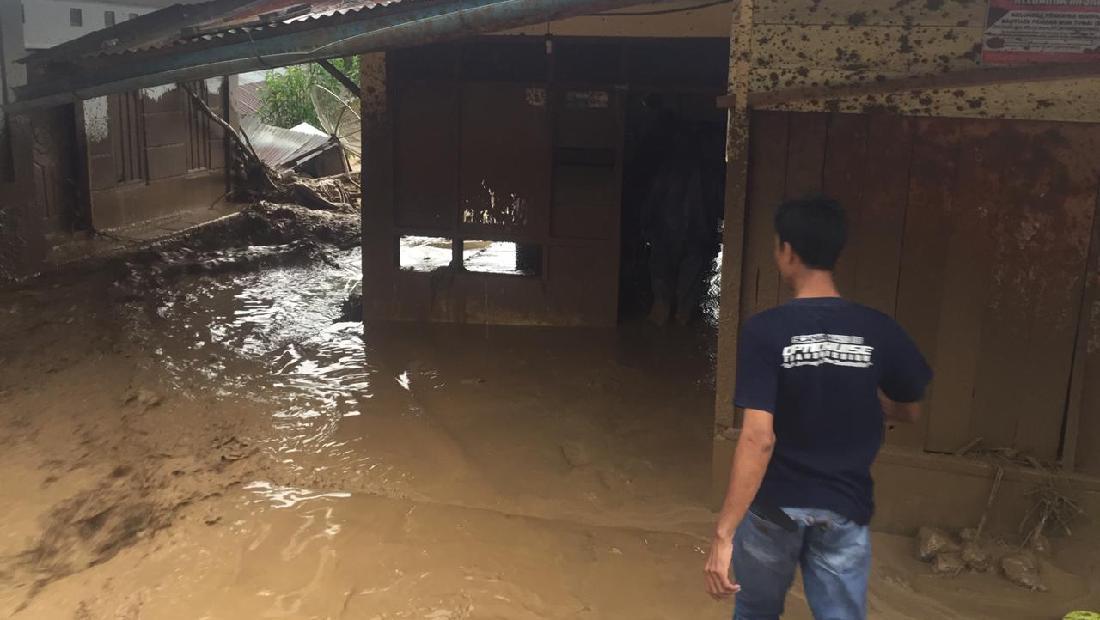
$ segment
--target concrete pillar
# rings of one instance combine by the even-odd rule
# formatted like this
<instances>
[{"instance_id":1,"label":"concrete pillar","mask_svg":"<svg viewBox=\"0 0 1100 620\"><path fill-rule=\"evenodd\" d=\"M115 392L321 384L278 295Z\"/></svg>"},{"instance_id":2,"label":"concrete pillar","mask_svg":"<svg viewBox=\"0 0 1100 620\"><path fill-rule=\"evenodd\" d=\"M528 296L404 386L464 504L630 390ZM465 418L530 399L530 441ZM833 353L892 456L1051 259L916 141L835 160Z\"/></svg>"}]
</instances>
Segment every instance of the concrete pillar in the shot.
<instances>
[{"instance_id":1,"label":"concrete pillar","mask_svg":"<svg viewBox=\"0 0 1100 620\"><path fill-rule=\"evenodd\" d=\"M40 269L45 253L45 243L42 231L41 217L35 206L32 122L29 115L7 115L0 108L0 278L9 278L32 273ZM14 100L14 88L26 84L26 71L24 66L16 62L25 55L21 0L0 0L0 97L0 103L7 104Z\"/></svg>"},{"instance_id":2,"label":"concrete pillar","mask_svg":"<svg viewBox=\"0 0 1100 620\"><path fill-rule=\"evenodd\" d=\"M22 12L22 5L20 0L0 0L0 59L0 81L3 87L2 101L6 104L13 100L13 88L26 84L26 71L25 66L16 62L25 55Z\"/></svg>"},{"instance_id":3,"label":"concrete pillar","mask_svg":"<svg viewBox=\"0 0 1100 620\"><path fill-rule=\"evenodd\" d=\"M726 158L727 165L720 306L716 382L716 407L712 461L712 498L716 504L721 502L725 492L734 447L733 430L737 424L733 404L738 334L741 321L741 302L744 235L747 199L749 149L749 111L747 103L751 65L751 41L753 0L741 0L734 9L731 30L728 92L737 99L728 112Z\"/></svg>"},{"instance_id":4,"label":"concrete pillar","mask_svg":"<svg viewBox=\"0 0 1100 620\"><path fill-rule=\"evenodd\" d=\"M365 319L393 317L393 276L399 265L395 237L395 203L394 144L392 110L392 86L388 81L386 53L378 52L361 56L362 124L362 183L363 303Z\"/></svg>"}]
</instances>

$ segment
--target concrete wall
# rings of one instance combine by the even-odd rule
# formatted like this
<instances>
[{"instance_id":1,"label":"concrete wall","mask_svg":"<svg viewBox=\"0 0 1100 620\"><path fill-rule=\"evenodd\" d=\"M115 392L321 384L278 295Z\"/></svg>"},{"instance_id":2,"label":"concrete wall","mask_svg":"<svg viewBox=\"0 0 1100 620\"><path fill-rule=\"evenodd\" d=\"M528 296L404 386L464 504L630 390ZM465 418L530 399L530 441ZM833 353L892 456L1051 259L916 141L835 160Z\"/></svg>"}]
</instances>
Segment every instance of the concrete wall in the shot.
<instances>
[{"instance_id":1,"label":"concrete wall","mask_svg":"<svg viewBox=\"0 0 1100 620\"><path fill-rule=\"evenodd\" d=\"M116 24L130 19L130 15L143 15L156 9L119 3L90 2L55 0L23 0L25 15L25 33L26 47L33 50L49 48L106 27L105 13L110 10L115 13ZM80 9L82 13L82 26L71 26L70 9Z\"/></svg>"}]
</instances>

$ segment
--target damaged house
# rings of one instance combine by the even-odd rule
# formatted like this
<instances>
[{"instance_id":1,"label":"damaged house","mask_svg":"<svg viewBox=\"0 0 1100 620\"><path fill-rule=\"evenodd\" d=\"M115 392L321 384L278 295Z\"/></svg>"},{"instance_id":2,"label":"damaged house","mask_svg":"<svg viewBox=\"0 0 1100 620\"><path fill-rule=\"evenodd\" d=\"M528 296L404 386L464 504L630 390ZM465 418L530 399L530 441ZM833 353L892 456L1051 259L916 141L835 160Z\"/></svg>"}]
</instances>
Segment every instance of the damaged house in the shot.
<instances>
[{"instance_id":1,"label":"damaged house","mask_svg":"<svg viewBox=\"0 0 1100 620\"><path fill-rule=\"evenodd\" d=\"M41 110L18 120L5 117L0 140L3 146L5 230L8 270L33 271L96 251L95 237L150 238L222 215L230 208L222 204L230 186L222 129L201 114L189 92L226 117L236 119L229 104L230 80L219 76L179 85L169 84L124 91ZM25 3L21 17L19 2L4 3L0 19L3 28L5 100L10 101L12 88L22 82L35 80L36 63L91 47L110 47L126 37L146 31L156 4L145 1L132 4L40 2ZM177 4L168 13L188 10Z\"/></svg>"},{"instance_id":2,"label":"damaged house","mask_svg":"<svg viewBox=\"0 0 1100 620\"><path fill-rule=\"evenodd\" d=\"M30 65L35 78L8 92L11 152L31 152L29 124L53 114L111 124L135 89L168 88L159 100L141 95L143 109L190 118L181 89L158 84L201 84L210 103L225 93L204 80L267 67L362 53L364 314L370 320L615 327L623 313L624 281L638 234L630 167L638 155L654 100L709 132L725 177L714 443L715 487L722 489L737 421L731 403L737 333L741 319L786 299L771 260L771 211L784 198L823 192L837 196L851 211L853 238L838 275L846 294L898 318L928 355L937 375L923 423L889 431L879 467L878 527L902 531L929 522L955 526L976 522L986 502L994 469L963 454L976 445L1009 449L1059 467L1085 491L1087 507L1100 508L1100 298L1100 127L1094 103L1100 95L1100 33L1075 29L1056 41L1032 35L1012 17L1019 2L877 2L774 0L637 2L624 0L457 0L246 2L213 1L156 32L155 45L142 37L54 51ZM128 223L139 208L121 186L169 168L197 195L214 198L225 141L182 123L178 144L148 166L112 136L87 146L111 172L93 174L90 222ZM48 222L57 215L37 194L63 191L54 188L10 190L31 175L8 174L4 213L23 213L23 222ZM402 238L433 238L451 257L430 271L402 262ZM502 243L515 267L491 274L464 264L470 248ZM1005 477L1002 496L1021 505L1034 476L1020 471ZM1095 11L1066 3L1049 10L1095 20ZM944 490L933 498L906 494L914 482ZM53 148L35 167L63 166ZM18 157L5 160L9 170L27 165Z\"/></svg>"}]
</instances>

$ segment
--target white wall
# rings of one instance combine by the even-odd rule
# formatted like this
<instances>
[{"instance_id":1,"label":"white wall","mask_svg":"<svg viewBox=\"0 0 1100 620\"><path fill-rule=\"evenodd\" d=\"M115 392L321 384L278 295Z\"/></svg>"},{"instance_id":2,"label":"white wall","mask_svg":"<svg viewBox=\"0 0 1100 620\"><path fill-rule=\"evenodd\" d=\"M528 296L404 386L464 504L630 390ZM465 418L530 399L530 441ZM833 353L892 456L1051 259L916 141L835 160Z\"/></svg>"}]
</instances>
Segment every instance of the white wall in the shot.
<instances>
[{"instance_id":1,"label":"white wall","mask_svg":"<svg viewBox=\"0 0 1100 620\"><path fill-rule=\"evenodd\" d=\"M24 35L25 45L28 50L42 49L54 46L105 27L105 11L115 11L116 24L128 20L131 13L140 15L156 10L148 7L134 6L123 3L87 2L76 0L23 0L24 16ZM70 26L70 11L73 8L83 9L83 27Z\"/></svg>"}]
</instances>

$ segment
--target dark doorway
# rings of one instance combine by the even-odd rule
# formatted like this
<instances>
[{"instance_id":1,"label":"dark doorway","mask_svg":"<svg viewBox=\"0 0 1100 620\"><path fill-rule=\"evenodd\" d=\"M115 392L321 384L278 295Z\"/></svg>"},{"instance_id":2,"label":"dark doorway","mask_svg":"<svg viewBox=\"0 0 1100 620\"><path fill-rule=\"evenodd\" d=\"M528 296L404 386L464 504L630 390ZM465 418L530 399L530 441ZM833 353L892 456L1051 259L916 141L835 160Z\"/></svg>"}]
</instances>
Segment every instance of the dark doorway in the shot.
<instances>
[{"instance_id":1,"label":"dark doorway","mask_svg":"<svg viewBox=\"0 0 1100 620\"><path fill-rule=\"evenodd\" d=\"M635 91L628 96L625 121L620 290L620 319L628 321L647 317L661 325L674 321L683 324L695 321L706 293L719 245L725 170L724 161L725 115L715 105L715 93L689 92Z\"/></svg>"}]
</instances>

